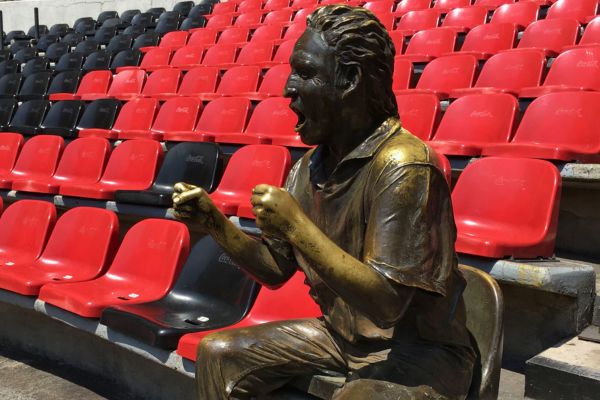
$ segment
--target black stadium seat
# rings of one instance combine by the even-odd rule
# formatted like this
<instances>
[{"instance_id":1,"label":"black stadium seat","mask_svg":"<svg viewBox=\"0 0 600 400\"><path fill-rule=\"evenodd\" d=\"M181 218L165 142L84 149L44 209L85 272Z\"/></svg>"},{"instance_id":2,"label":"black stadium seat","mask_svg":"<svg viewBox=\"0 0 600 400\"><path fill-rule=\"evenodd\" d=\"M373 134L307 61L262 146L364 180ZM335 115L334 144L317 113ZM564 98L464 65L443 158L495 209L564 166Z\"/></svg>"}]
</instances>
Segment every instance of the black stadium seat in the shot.
<instances>
[{"instance_id":1,"label":"black stadium seat","mask_svg":"<svg viewBox=\"0 0 600 400\"><path fill-rule=\"evenodd\" d=\"M82 34L77 32L69 32L71 33L67 33L62 39L61 42L64 43L68 44L70 46L74 47L76 46L85 39L85 35Z\"/></svg>"},{"instance_id":2,"label":"black stadium seat","mask_svg":"<svg viewBox=\"0 0 600 400\"><path fill-rule=\"evenodd\" d=\"M120 52L114 56L111 63L110 68L114 70L120 67L129 66L138 66L140 62L142 54L139 50L133 49L127 49L129 50L124 50Z\"/></svg>"},{"instance_id":3,"label":"black stadium seat","mask_svg":"<svg viewBox=\"0 0 600 400\"><path fill-rule=\"evenodd\" d=\"M104 11L99 14L97 18L97 22L98 26L102 26L107 20L114 19L119 17L119 15L117 11L110 10L108 11Z\"/></svg>"},{"instance_id":4,"label":"black stadium seat","mask_svg":"<svg viewBox=\"0 0 600 400\"><path fill-rule=\"evenodd\" d=\"M67 53L60 57L60 58L56 63L54 69L56 73L71 70L80 70L83 63L84 57L81 53Z\"/></svg>"},{"instance_id":5,"label":"black stadium seat","mask_svg":"<svg viewBox=\"0 0 600 400\"><path fill-rule=\"evenodd\" d=\"M67 137L77 137L77 131L76 127L84 106L83 102L79 100L67 100L65 101L58 101L51 106L39 128L36 130L36 134L52 134Z\"/></svg>"},{"instance_id":6,"label":"black stadium seat","mask_svg":"<svg viewBox=\"0 0 600 400\"><path fill-rule=\"evenodd\" d=\"M138 26L132 25L124 29L123 34L131 35L133 37L131 38L136 38L141 35L145 33L146 29L146 28L142 26Z\"/></svg>"},{"instance_id":7,"label":"black stadium seat","mask_svg":"<svg viewBox=\"0 0 600 400\"><path fill-rule=\"evenodd\" d=\"M20 88L23 79L21 73L9 73L0 77L0 98L14 98L18 92Z\"/></svg>"},{"instance_id":8,"label":"black stadium seat","mask_svg":"<svg viewBox=\"0 0 600 400\"><path fill-rule=\"evenodd\" d=\"M121 51L130 49L133 43L133 39L131 35L125 34L119 34L111 39L107 46L105 50L111 54L116 54Z\"/></svg>"},{"instance_id":9,"label":"black stadium seat","mask_svg":"<svg viewBox=\"0 0 600 400\"><path fill-rule=\"evenodd\" d=\"M68 24L62 23L60 24L55 24L50 27L49 34L56 35L60 37L64 37L67 33L69 33L71 28L70 28Z\"/></svg>"},{"instance_id":10,"label":"black stadium seat","mask_svg":"<svg viewBox=\"0 0 600 400\"><path fill-rule=\"evenodd\" d=\"M19 72L21 63L17 60L11 59L12 60L8 60L0 62L0 76L2 76L6 74Z\"/></svg>"},{"instance_id":11,"label":"black stadium seat","mask_svg":"<svg viewBox=\"0 0 600 400\"><path fill-rule=\"evenodd\" d=\"M17 103L16 99L12 98L0 98L0 129L6 128L9 124L17 108Z\"/></svg>"},{"instance_id":12,"label":"black stadium seat","mask_svg":"<svg viewBox=\"0 0 600 400\"><path fill-rule=\"evenodd\" d=\"M113 37L115 37L117 33L117 28L115 27L101 27L95 32L94 39L95 40L101 45L107 45Z\"/></svg>"},{"instance_id":13,"label":"black stadium seat","mask_svg":"<svg viewBox=\"0 0 600 400\"><path fill-rule=\"evenodd\" d=\"M78 87L81 77L81 72L78 70L71 70L58 73L53 79L48 89L47 94L50 95L58 93L75 93Z\"/></svg>"},{"instance_id":14,"label":"black stadium seat","mask_svg":"<svg viewBox=\"0 0 600 400\"><path fill-rule=\"evenodd\" d=\"M37 53L36 49L29 47L25 47L27 48L23 48L15 53L13 59L16 60L21 63L25 63L30 60L36 57L37 57Z\"/></svg>"},{"instance_id":15,"label":"black stadium seat","mask_svg":"<svg viewBox=\"0 0 600 400\"><path fill-rule=\"evenodd\" d=\"M194 2L192 1L181 1L177 3L173 6L173 11L177 12L181 15L185 17L187 17L191 10L194 6Z\"/></svg>"},{"instance_id":16,"label":"black stadium seat","mask_svg":"<svg viewBox=\"0 0 600 400\"><path fill-rule=\"evenodd\" d=\"M96 28L96 23L93 19L89 18L91 19L85 19L77 23L74 27L75 32L78 32L82 34L87 36L91 36L94 35Z\"/></svg>"},{"instance_id":17,"label":"black stadium seat","mask_svg":"<svg viewBox=\"0 0 600 400\"><path fill-rule=\"evenodd\" d=\"M112 59L112 55L105 50L100 50L91 54L86 58L84 63L81 69L84 71L102 70L106 70L110 68L110 63Z\"/></svg>"},{"instance_id":18,"label":"black stadium seat","mask_svg":"<svg viewBox=\"0 0 600 400\"><path fill-rule=\"evenodd\" d=\"M31 100L22 103L18 108L13 117L9 125L2 130L6 131L20 133L27 135L33 135L43 120L47 111L50 106L50 102L46 100Z\"/></svg>"},{"instance_id":19,"label":"black stadium seat","mask_svg":"<svg viewBox=\"0 0 600 400\"><path fill-rule=\"evenodd\" d=\"M192 29L200 28L204 27L206 23L206 19L202 16L198 17L194 17L196 18L189 17L183 20L182 24L181 22L180 30L184 31L188 31Z\"/></svg>"},{"instance_id":20,"label":"black stadium seat","mask_svg":"<svg viewBox=\"0 0 600 400\"><path fill-rule=\"evenodd\" d=\"M155 181L150 189L145 191L117 191L115 198L117 202L121 202L141 204L165 207L172 207L172 202L173 185L178 182L188 182L194 185L201 187L210 192L216 187L217 181L221 168L221 155L218 145L212 143L188 142L177 144L167 152L164 161Z\"/></svg>"},{"instance_id":21,"label":"black stadium seat","mask_svg":"<svg viewBox=\"0 0 600 400\"><path fill-rule=\"evenodd\" d=\"M39 72L46 71L50 69L50 63L47 57L36 57L29 60L22 69L21 74L26 78L34 73Z\"/></svg>"},{"instance_id":22,"label":"black stadium seat","mask_svg":"<svg viewBox=\"0 0 600 400\"><path fill-rule=\"evenodd\" d=\"M70 47L67 43L61 42L57 42L59 43L54 43L49 46L45 52L45 56L50 60L54 62L58 61L61 57L69 52Z\"/></svg>"},{"instance_id":23,"label":"black stadium seat","mask_svg":"<svg viewBox=\"0 0 600 400\"><path fill-rule=\"evenodd\" d=\"M0 49L0 62L5 61L11 59L12 54L10 51L10 49L2 48L4 49Z\"/></svg>"},{"instance_id":24,"label":"black stadium seat","mask_svg":"<svg viewBox=\"0 0 600 400\"><path fill-rule=\"evenodd\" d=\"M43 71L32 74L25 79L17 96L20 101L24 101L36 99L42 99L46 96L52 75L52 71Z\"/></svg>"},{"instance_id":25,"label":"black stadium seat","mask_svg":"<svg viewBox=\"0 0 600 400\"><path fill-rule=\"evenodd\" d=\"M121 101L114 99L99 99L88 104L85 109L77 127L77 130L86 129L112 129L117 116L121 107Z\"/></svg>"},{"instance_id":26,"label":"black stadium seat","mask_svg":"<svg viewBox=\"0 0 600 400\"><path fill-rule=\"evenodd\" d=\"M149 13L141 13L134 16L131 22L132 27L133 26L138 26L146 28L149 27L154 27L155 25L155 21L156 17Z\"/></svg>"},{"instance_id":27,"label":"black stadium seat","mask_svg":"<svg viewBox=\"0 0 600 400\"><path fill-rule=\"evenodd\" d=\"M142 12L138 9L131 9L123 12L120 17L123 23L131 24L133 19L136 15L141 13Z\"/></svg>"},{"instance_id":28,"label":"black stadium seat","mask_svg":"<svg viewBox=\"0 0 600 400\"><path fill-rule=\"evenodd\" d=\"M46 34L39 39L36 44L36 48L38 51L45 52L51 44L56 43L61 39L58 35Z\"/></svg>"},{"instance_id":29,"label":"black stadium seat","mask_svg":"<svg viewBox=\"0 0 600 400\"><path fill-rule=\"evenodd\" d=\"M239 268L211 237L206 236L193 247L172 290L163 299L153 302L129 306L125 305L107 308L102 314L101 322L111 328L151 345L166 349L175 349L181 336L187 333L224 327L236 323L247 314L259 289L259 285Z\"/></svg>"}]
</instances>

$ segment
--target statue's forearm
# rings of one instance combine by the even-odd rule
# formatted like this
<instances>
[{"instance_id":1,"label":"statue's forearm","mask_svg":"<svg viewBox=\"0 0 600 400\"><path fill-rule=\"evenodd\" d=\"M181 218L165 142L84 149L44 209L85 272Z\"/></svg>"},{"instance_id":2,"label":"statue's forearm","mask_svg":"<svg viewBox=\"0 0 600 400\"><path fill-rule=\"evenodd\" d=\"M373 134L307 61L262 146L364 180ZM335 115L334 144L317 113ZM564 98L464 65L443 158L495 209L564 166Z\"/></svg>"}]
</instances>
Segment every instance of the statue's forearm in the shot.
<instances>
[{"instance_id":1,"label":"statue's forearm","mask_svg":"<svg viewBox=\"0 0 600 400\"><path fill-rule=\"evenodd\" d=\"M366 264L347 253L327 237L308 217L304 217L302 223L297 225L290 235L288 239L302 254L307 260L311 261L311 265L323 281L349 304L378 322L387 323L394 323L402 316L414 294L414 289L407 287L403 288L392 284L382 275Z\"/></svg>"},{"instance_id":2,"label":"statue's forearm","mask_svg":"<svg viewBox=\"0 0 600 400\"><path fill-rule=\"evenodd\" d=\"M295 270L295 266L290 265L286 265L282 262L277 262L269 251L266 245L259 241L252 238L243 232L225 216L221 213L215 215L208 232L215 240L240 266L243 269L261 283L267 286L273 287L282 284L292 275Z\"/></svg>"}]
</instances>

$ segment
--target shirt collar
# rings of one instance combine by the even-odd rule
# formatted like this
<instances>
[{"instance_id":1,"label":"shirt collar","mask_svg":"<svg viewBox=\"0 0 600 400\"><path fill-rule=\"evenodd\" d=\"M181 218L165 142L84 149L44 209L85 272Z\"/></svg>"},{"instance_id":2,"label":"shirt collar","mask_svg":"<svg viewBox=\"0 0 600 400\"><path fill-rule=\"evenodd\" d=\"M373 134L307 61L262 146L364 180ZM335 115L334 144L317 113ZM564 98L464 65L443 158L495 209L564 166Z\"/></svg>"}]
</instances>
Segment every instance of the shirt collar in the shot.
<instances>
[{"instance_id":1,"label":"shirt collar","mask_svg":"<svg viewBox=\"0 0 600 400\"><path fill-rule=\"evenodd\" d=\"M341 165L348 161L356 159L368 158L372 157L381 145L391 136L400 131L401 125L398 117L389 117L369 136L353 150L345 156L339 164L335 168L332 175L339 169ZM326 178L322 169L322 158L324 149L323 145L319 145L311 154L309 163L310 179L313 184L317 184L319 182L323 182Z\"/></svg>"}]
</instances>

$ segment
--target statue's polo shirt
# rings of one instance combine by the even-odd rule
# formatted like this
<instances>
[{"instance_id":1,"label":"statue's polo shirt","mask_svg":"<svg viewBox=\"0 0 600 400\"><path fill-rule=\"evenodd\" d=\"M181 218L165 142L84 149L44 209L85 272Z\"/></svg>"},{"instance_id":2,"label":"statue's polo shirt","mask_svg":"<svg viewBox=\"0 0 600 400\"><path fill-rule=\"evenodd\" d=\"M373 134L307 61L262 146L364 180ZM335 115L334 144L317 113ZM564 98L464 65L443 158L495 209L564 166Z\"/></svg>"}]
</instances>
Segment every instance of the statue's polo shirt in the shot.
<instances>
[{"instance_id":1,"label":"statue's polo shirt","mask_svg":"<svg viewBox=\"0 0 600 400\"><path fill-rule=\"evenodd\" d=\"M462 293L465 282L458 268L454 245L456 234L448 185L440 169L437 157L427 145L402 128L397 118L389 118L370 136L343 159L328 177L323 171L321 161L324 149L319 147L308 152L294 165L285 187L299 202L304 211L321 230L341 248L387 278L392 284L414 287L417 291L404 315L392 324L372 319L351 306L323 282L314 267L297 249L293 249L295 260L306 275L311 289L311 295L320 306L326 321L331 328L349 342L356 343L377 340L423 341L470 347L470 342L465 323L465 314Z\"/></svg>"}]
</instances>

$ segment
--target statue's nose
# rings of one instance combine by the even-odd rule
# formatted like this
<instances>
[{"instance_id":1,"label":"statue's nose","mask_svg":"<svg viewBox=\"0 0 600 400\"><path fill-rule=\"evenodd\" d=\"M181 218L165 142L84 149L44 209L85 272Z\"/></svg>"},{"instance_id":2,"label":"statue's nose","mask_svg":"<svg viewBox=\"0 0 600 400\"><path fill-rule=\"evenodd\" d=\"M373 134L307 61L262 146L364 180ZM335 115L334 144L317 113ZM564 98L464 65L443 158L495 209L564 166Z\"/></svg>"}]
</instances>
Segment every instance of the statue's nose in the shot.
<instances>
[{"instance_id":1,"label":"statue's nose","mask_svg":"<svg viewBox=\"0 0 600 400\"><path fill-rule=\"evenodd\" d=\"M288 84L287 84L284 89L283 97L293 98L297 96L297 89L294 87Z\"/></svg>"}]
</instances>

